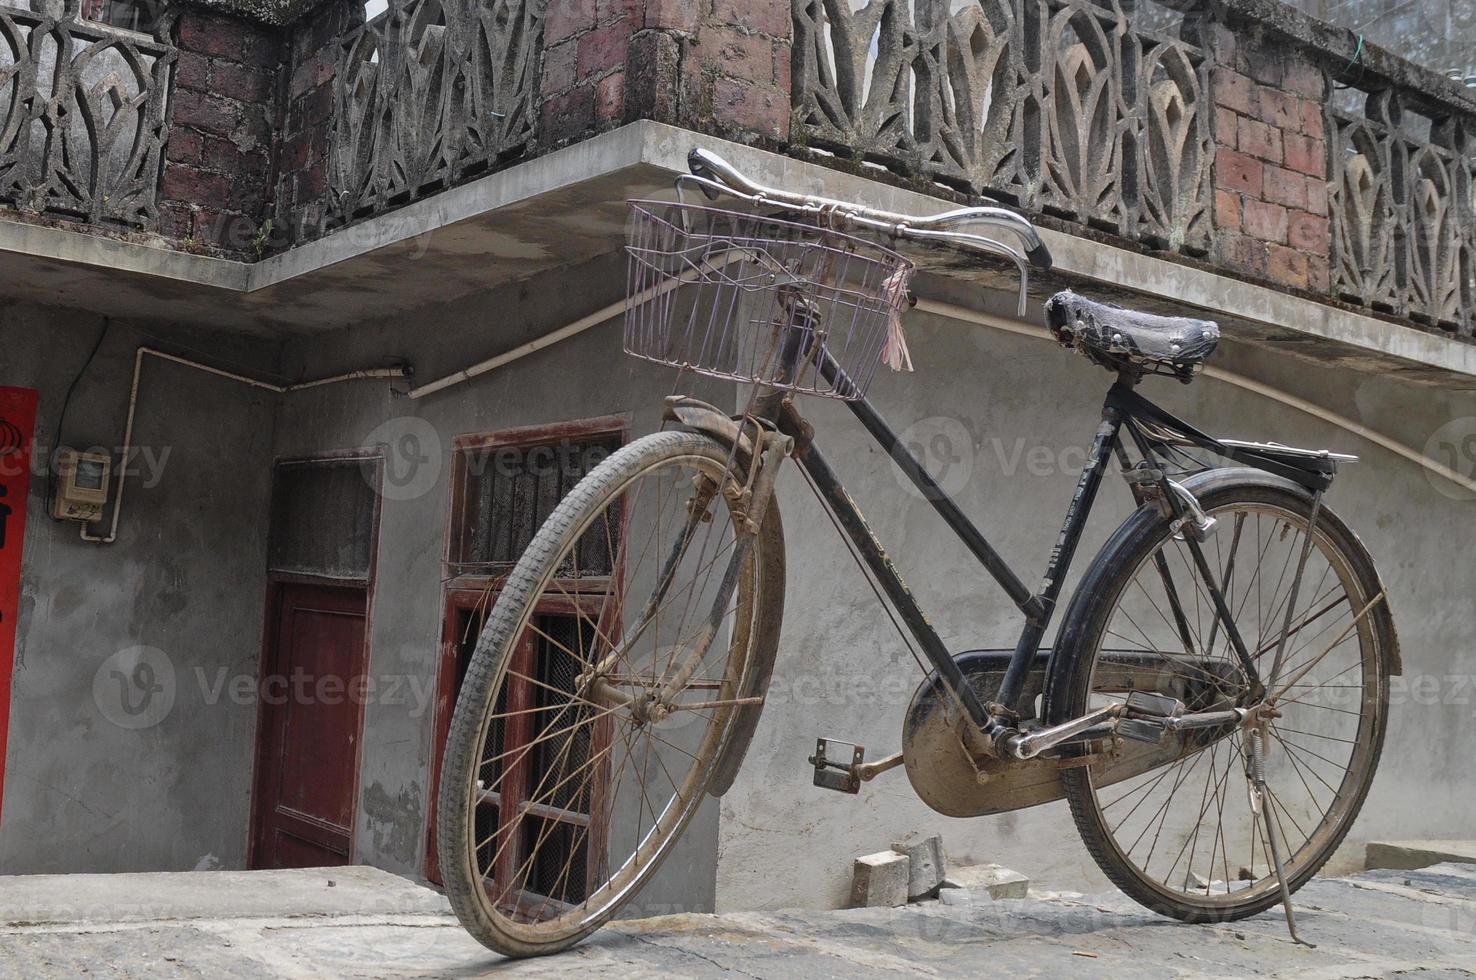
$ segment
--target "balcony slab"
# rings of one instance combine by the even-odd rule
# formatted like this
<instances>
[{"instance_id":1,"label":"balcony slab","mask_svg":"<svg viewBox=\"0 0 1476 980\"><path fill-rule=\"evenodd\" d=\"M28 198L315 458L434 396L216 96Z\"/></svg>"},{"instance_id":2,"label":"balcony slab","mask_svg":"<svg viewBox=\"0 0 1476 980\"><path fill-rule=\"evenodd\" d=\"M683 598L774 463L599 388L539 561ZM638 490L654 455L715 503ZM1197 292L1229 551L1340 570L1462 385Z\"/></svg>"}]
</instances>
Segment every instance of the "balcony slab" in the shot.
<instances>
[{"instance_id":1,"label":"balcony slab","mask_svg":"<svg viewBox=\"0 0 1476 980\"><path fill-rule=\"evenodd\" d=\"M245 263L0 218L0 296L86 309L100 313L211 324L264 335L315 331L414 314L429 306L607 254L621 246L628 198L669 194L672 175L685 169L686 154L694 144L711 148L762 183L826 194L900 212L924 213L956 206L953 202L873 178L643 120L353 225L261 262ZM1066 285L1149 310L1205 316L1219 320L1227 337L1373 373L1394 374L1419 382L1466 388L1476 376L1476 345L1344 307L1260 286L1185 261L1047 229L1042 234L1057 260L1053 272L1032 282L1034 301ZM941 249L916 252L923 269L988 290L994 304L1014 289L1013 267Z\"/></svg>"}]
</instances>

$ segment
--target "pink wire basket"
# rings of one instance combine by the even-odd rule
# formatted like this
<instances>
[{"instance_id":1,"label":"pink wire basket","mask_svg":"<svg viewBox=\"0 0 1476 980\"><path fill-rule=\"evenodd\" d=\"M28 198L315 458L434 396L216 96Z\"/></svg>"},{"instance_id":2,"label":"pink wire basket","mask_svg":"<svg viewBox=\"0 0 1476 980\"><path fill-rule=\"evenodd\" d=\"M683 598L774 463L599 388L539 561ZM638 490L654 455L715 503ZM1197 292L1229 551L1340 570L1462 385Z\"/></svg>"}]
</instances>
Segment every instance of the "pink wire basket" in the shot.
<instances>
[{"instance_id":1,"label":"pink wire basket","mask_svg":"<svg viewBox=\"0 0 1476 980\"><path fill-rule=\"evenodd\" d=\"M825 228L686 203L631 201L627 232L628 278L624 349L631 355L707 376L847 400L865 395L891 339L900 338L900 322L914 265L902 255L881 245ZM798 339L803 353L794 377L783 377L779 354L786 341ZM840 369L828 381L817 368L827 353Z\"/></svg>"}]
</instances>

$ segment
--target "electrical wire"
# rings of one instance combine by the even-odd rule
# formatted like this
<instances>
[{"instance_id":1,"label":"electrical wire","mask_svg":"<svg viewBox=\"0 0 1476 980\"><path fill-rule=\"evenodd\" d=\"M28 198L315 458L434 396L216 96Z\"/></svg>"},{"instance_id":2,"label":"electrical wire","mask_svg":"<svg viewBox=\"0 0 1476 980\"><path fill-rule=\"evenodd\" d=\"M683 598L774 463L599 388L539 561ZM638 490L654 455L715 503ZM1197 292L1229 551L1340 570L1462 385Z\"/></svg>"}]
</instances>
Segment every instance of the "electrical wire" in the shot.
<instances>
[{"instance_id":1,"label":"electrical wire","mask_svg":"<svg viewBox=\"0 0 1476 980\"><path fill-rule=\"evenodd\" d=\"M78 384L91 365L110 330L111 318L104 315L99 334L87 357L69 385L60 410L54 432L53 442L49 449L49 457L47 463L47 493L46 498L48 507L54 494L56 473L55 455L62 442L65 421L70 404Z\"/></svg>"}]
</instances>

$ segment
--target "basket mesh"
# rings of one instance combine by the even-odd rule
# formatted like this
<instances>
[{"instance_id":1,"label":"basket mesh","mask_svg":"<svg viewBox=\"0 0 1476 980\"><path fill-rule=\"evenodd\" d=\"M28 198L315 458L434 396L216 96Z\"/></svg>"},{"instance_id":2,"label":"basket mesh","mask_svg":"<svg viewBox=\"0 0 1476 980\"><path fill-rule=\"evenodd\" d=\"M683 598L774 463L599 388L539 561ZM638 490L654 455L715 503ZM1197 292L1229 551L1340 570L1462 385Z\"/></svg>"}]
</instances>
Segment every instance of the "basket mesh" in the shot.
<instances>
[{"instance_id":1,"label":"basket mesh","mask_svg":"<svg viewBox=\"0 0 1476 980\"><path fill-rule=\"evenodd\" d=\"M849 400L862 397L874 375L891 331L897 330L914 266L904 257L881 245L823 228L697 205L633 200L627 234L629 269L625 325L625 350L632 355L709 376ZM793 377L784 377L778 354L786 340L798 339L805 354ZM830 381L816 368L827 353L841 369Z\"/></svg>"}]
</instances>

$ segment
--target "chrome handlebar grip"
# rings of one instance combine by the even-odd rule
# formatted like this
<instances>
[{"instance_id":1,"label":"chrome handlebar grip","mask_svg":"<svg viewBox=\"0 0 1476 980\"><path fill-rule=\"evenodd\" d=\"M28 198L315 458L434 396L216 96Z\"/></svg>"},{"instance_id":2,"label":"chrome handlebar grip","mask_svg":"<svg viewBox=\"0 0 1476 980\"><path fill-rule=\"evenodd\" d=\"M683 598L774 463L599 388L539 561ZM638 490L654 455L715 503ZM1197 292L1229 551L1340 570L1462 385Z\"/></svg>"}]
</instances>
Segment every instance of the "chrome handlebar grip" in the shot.
<instances>
[{"instance_id":1,"label":"chrome handlebar grip","mask_svg":"<svg viewBox=\"0 0 1476 980\"><path fill-rule=\"evenodd\" d=\"M757 203L774 203L813 213L843 218L856 225L900 237L948 242L985 251L1002 253L1024 267L1025 261L1041 272L1051 269L1052 259L1033 224L1023 216L1006 208L981 206L957 209L926 216L908 215L880 210L841 200L790 192L757 184L718 155L702 148L695 148L689 153L688 164L697 185L711 199L726 193ZM1023 246L1023 261L1019 251L993 239L954 229L972 224L1010 233L1020 240Z\"/></svg>"}]
</instances>

